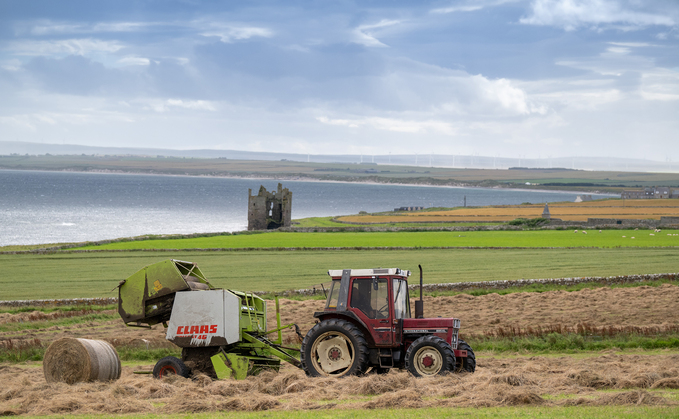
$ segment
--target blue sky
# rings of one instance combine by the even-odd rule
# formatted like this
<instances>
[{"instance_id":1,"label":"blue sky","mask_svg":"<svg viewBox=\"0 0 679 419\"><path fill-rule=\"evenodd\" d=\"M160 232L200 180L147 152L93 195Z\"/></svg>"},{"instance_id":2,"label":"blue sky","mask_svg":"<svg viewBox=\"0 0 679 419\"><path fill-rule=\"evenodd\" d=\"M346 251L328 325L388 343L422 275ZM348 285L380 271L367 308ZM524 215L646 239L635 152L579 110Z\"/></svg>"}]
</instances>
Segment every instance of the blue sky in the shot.
<instances>
[{"instance_id":1,"label":"blue sky","mask_svg":"<svg viewBox=\"0 0 679 419\"><path fill-rule=\"evenodd\" d=\"M644 158L658 160L679 159L679 0L607 0L351 1L226 2L222 1L0 1L0 140L109 146L188 149L207 148L323 154L473 154L493 156L557 157L579 155Z\"/></svg>"}]
</instances>

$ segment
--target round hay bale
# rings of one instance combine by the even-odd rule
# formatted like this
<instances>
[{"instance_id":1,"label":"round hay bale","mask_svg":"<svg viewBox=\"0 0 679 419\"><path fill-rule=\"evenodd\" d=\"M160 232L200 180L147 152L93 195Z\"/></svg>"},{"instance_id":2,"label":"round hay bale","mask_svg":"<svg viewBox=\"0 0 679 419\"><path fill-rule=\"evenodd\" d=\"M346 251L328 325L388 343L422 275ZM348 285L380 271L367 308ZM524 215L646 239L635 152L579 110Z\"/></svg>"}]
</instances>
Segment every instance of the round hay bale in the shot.
<instances>
[{"instance_id":1,"label":"round hay bale","mask_svg":"<svg viewBox=\"0 0 679 419\"><path fill-rule=\"evenodd\" d=\"M79 382L104 381L117 380L121 374L121 365L119 357L115 349L109 343L99 340L68 338L63 338L53 342L46 351L43 362L43 370L47 383L60 382L71 384Z\"/></svg>"}]
</instances>

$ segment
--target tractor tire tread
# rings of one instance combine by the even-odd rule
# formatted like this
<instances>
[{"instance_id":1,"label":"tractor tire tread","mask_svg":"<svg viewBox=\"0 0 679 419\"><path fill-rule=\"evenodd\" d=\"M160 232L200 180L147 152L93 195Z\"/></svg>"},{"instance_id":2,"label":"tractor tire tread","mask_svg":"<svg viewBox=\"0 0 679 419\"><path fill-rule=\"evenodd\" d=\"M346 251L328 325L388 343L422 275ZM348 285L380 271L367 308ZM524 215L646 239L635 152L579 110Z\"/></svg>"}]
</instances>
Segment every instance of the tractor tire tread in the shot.
<instances>
[{"instance_id":1,"label":"tractor tire tread","mask_svg":"<svg viewBox=\"0 0 679 419\"><path fill-rule=\"evenodd\" d=\"M460 338L458 341L458 350L467 350L467 358L460 358L456 360L455 368L455 372L465 372L474 373L476 368L476 361L474 352L470 345Z\"/></svg>"}]
</instances>

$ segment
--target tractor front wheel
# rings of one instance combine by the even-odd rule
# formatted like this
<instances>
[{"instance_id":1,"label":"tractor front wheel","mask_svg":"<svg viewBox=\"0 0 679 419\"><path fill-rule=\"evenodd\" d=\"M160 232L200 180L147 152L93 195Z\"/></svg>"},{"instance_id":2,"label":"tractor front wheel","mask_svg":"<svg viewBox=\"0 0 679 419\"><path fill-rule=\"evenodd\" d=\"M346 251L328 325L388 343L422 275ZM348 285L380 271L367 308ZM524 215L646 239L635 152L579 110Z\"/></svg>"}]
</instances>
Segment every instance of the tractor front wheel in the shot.
<instances>
[{"instance_id":1,"label":"tractor front wheel","mask_svg":"<svg viewBox=\"0 0 679 419\"><path fill-rule=\"evenodd\" d=\"M367 369L367 356L368 352L367 343L363 334L356 326L346 320L338 319L328 319L317 324L308 332L303 341L301 349L301 362L307 375L315 377L340 377L361 374Z\"/></svg>"},{"instance_id":2,"label":"tractor front wheel","mask_svg":"<svg viewBox=\"0 0 679 419\"><path fill-rule=\"evenodd\" d=\"M188 367L179 359L173 356L169 356L161 359L156 363L153 370L153 374L155 378L162 378L171 375L178 375L187 378L189 377L190 371Z\"/></svg>"},{"instance_id":3,"label":"tractor front wheel","mask_svg":"<svg viewBox=\"0 0 679 419\"><path fill-rule=\"evenodd\" d=\"M416 377L427 377L445 373L452 370L455 365L455 357L451 347L446 341L437 336L433 336L429 335L418 338L412 343L406 352L405 361L407 370Z\"/></svg>"}]
</instances>

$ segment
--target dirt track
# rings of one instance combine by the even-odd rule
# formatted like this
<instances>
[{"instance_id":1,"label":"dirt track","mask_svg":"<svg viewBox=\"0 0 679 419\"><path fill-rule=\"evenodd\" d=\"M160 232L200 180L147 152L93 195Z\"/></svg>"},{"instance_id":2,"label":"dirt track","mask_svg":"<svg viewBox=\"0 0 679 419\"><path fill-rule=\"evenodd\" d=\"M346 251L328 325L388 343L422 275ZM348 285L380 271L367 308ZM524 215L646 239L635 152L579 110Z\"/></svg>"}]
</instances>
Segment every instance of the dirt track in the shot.
<instances>
[{"instance_id":1,"label":"dirt track","mask_svg":"<svg viewBox=\"0 0 679 419\"><path fill-rule=\"evenodd\" d=\"M505 295L492 294L476 297L464 294L447 297L425 297L425 316L459 317L462 321L461 335L483 333L510 326L531 327L559 324L573 325L579 323L586 323L598 326L658 326L679 324L679 286L665 284L659 287L607 288L587 289L575 292L557 291L541 293L516 293ZM82 337L108 340L117 345L135 342L141 345L165 346L164 329L159 324L151 330L125 327L120 319L110 321L85 323L75 325L17 332L0 332L0 339L27 340L40 339L44 344L61 337ZM304 333L314 324L313 312L323 309L324 301L316 300L295 301L282 299L280 303L282 324L297 323ZM0 324L8 322L40 320L45 314L36 313L0 314ZM269 315L269 327L275 327L275 315ZM269 313L275 313L274 304L270 302ZM294 338L290 332L286 338Z\"/></svg>"},{"instance_id":2,"label":"dirt track","mask_svg":"<svg viewBox=\"0 0 679 419\"><path fill-rule=\"evenodd\" d=\"M46 383L39 368L22 368L14 366L0 366L0 383L13 383L0 389L0 415L23 414L39 415L52 414L188 413L223 410L351 409L435 407L475 407L529 405L553 406L562 405L653 405L676 404L672 396L677 394L669 389L679 389L679 355L675 352L664 355L622 355L606 354L584 359L570 358L528 357L499 359L491 358L481 359L476 373L417 379L407 373L393 371L383 376L372 374L363 377L333 378L308 378L300 371L288 366L279 374L267 373L241 381L213 381L203 375L191 380L173 377L158 381L147 375L136 375L126 366L119 381L111 383L91 383L72 385ZM618 390L604 392L598 390Z\"/></svg>"}]
</instances>

